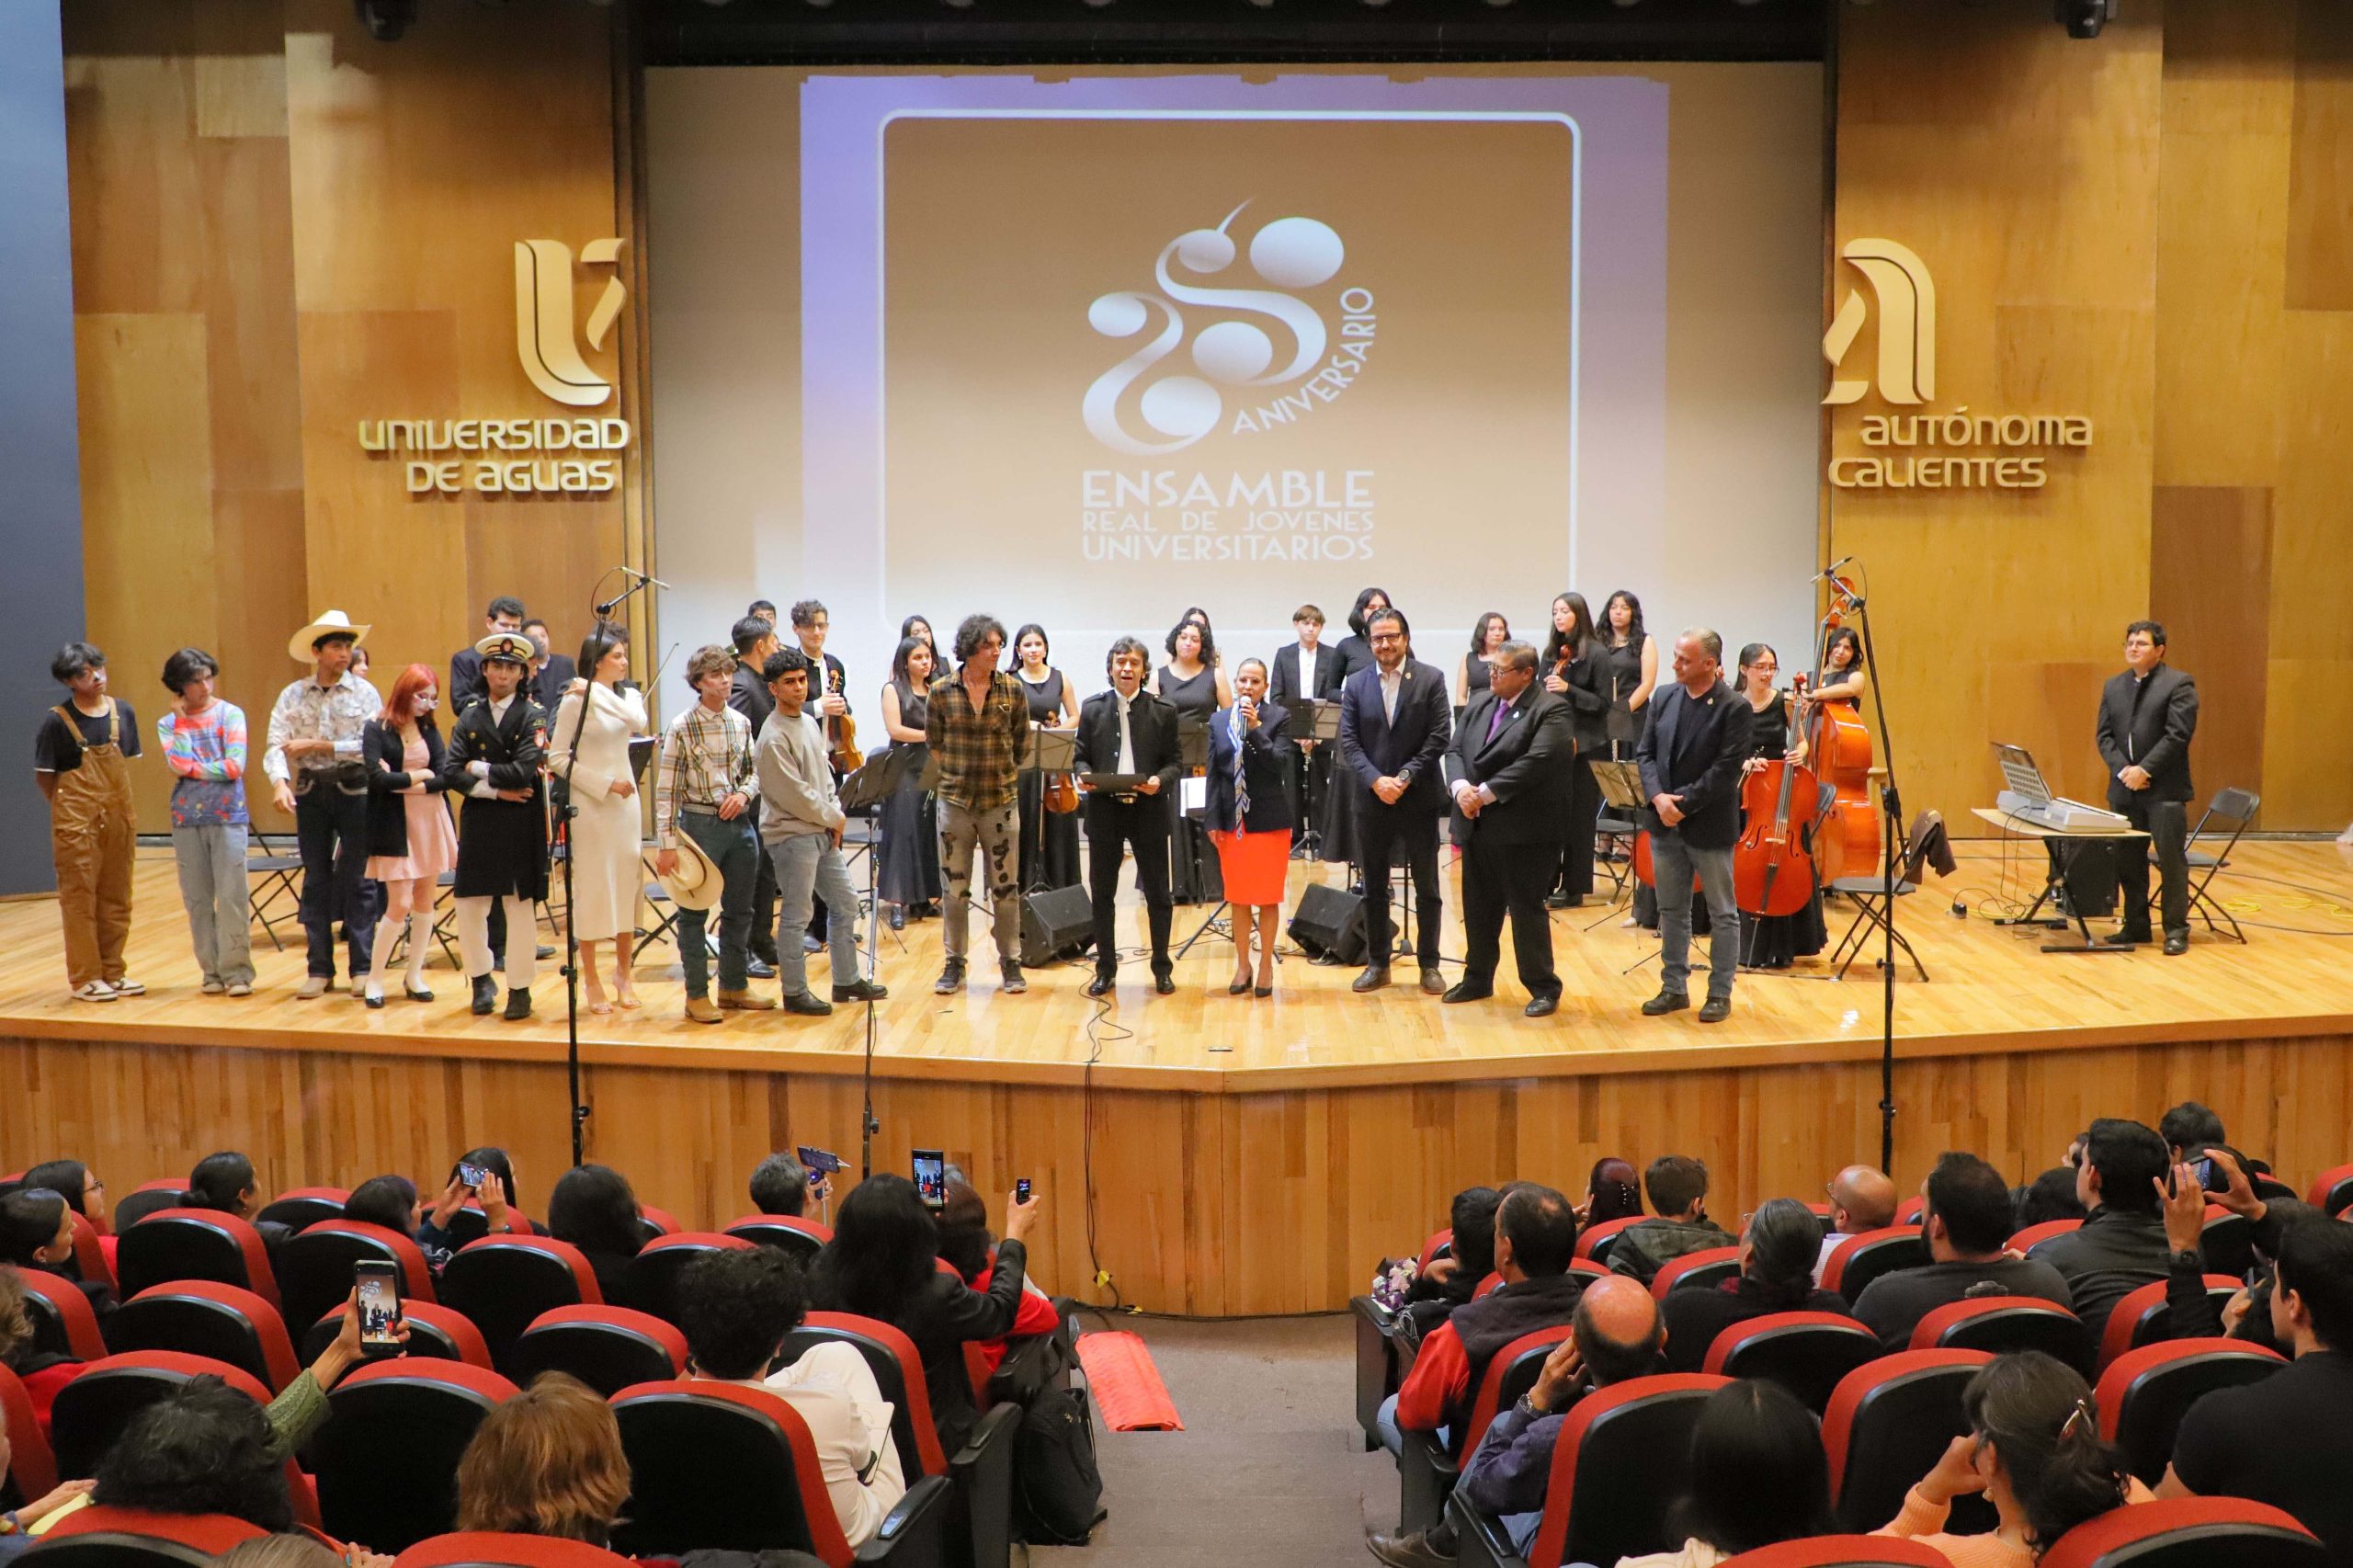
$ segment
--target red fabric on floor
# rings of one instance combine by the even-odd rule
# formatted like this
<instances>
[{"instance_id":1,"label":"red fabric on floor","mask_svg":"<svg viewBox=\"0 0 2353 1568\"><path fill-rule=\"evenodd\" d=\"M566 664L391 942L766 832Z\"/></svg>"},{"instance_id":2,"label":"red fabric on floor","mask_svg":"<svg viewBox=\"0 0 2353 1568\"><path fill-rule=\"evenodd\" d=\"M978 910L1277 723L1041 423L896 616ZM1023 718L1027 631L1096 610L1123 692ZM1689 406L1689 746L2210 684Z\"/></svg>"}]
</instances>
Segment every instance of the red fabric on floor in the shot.
<instances>
[{"instance_id":1,"label":"red fabric on floor","mask_svg":"<svg viewBox=\"0 0 2353 1568\"><path fill-rule=\"evenodd\" d=\"M1183 1430L1183 1425L1153 1361L1149 1349L1140 1336L1125 1332L1097 1332L1082 1335L1077 1341L1078 1356L1087 1375L1094 1404L1111 1430Z\"/></svg>"}]
</instances>

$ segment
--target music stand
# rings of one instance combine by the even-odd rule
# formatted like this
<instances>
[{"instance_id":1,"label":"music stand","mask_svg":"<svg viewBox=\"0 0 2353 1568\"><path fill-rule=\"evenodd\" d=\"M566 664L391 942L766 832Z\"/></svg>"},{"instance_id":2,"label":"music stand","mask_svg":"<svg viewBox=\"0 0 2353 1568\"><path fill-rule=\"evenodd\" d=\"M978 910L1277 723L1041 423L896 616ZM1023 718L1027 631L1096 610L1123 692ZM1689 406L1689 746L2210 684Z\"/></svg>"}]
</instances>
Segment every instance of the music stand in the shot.
<instances>
[{"instance_id":1,"label":"music stand","mask_svg":"<svg viewBox=\"0 0 2353 1568\"><path fill-rule=\"evenodd\" d=\"M1334 699L1301 699L1290 705L1294 744L1302 769L1302 798L1306 822L1301 847L1304 858L1312 861L1321 860L1322 835L1315 781L1315 761L1318 754L1304 750L1304 743L1313 743L1319 747L1336 747L1339 737L1341 703ZM1319 754L1327 756L1333 754L1325 750Z\"/></svg>"},{"instance_id":2,"label":"music stand","mask_svg":"<svg viewBox=\"0 0 2353 1568\"><path fill-rule=\"evenodd\" d=\"M1043 775L1074 772L1076 759L1076 730L1036 727L1030 731L1020 765L1021 773L1036 773L1040 777L1030 881L1024 892L1044 892L1046 822L1047 815Z\"/></svg>"},{"instance_id":3,"label":"music stand","mask_svg":"<svg viewBox=\"0 0 2353 1568\"><path fill-rule=\"evenodd\" d=\"M1617 811L1623 820L1639 824L1643 803L1638 764L1626 760L1597 760L1589 765L1605 803ZM1630 902L1637 881L1633 875L1631 847L1629 844L1623 881ZM1619 905L1615 895L1602 915L1586 929L1590 931L1608 920Z\"/></svg>"},{"instance_id":4,"label":"music stand","mask_svg":"<svg viewBox=\"0 0 2353 1568\"><path fill-rule=\"evenodd\" d=\"M870 755L865 763L841 779L836 793L846 812L872 813L904 784L915 747L893 745ZM873 1113L872 1080L877 1030L876 1004L870 994L866 1003L862 1082L861 1169L870 1175L871 1141L880 1125ZM861 955L861 979L872 983L879 975L880 903L878 890L879 851L870 835L868 855L867 940Z\"/></svg>"}]
</instances>

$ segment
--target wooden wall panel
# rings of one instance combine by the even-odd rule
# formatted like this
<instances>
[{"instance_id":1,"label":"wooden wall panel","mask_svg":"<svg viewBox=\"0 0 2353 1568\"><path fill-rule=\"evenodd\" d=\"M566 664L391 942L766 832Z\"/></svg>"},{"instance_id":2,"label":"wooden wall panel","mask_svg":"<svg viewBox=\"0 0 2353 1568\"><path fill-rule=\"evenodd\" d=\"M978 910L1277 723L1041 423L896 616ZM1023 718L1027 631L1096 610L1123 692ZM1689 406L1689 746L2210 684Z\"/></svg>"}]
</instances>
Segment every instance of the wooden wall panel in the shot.
<instances>
[{"instance_id":1,"label":"wooden wall panel","mask_svg":"<svg viewBox=\"0 0 2353 1568\"><path fill-rule=\"evenodd\" d=\"M2222 787L2259 787L2264 756L2270 625L2267 601L2271 574L2271 496L2268 488L2165 487L2156 490L2153 514L2151 611L2167 629L2169 658L2186 669L2206 673L2201 681L2194 780L2207 796Z\"/></svg>"}]
</instances>

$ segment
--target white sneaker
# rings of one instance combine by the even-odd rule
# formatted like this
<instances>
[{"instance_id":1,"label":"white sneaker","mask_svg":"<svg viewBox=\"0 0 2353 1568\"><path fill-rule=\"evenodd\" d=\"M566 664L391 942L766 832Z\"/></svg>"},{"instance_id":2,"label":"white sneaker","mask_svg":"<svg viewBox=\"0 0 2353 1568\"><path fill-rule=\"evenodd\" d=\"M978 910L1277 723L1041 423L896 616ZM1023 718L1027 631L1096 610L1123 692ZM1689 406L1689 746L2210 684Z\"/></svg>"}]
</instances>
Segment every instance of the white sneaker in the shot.
<instances>
[{"instance_id":1,"label":"white sneaker","mask_svg":"<svg viewBox=\"0 0 2353 1568\"><path fill-rule=\"evenodd\" d=\"M250 997L253 993L252 985L248 983L242 981L229 983L226 988L226 994L232 997Z\"/></svg>"},{"instance_id":2,"label":"white sneaker","mask_svg":"<svg viewBox=\"0 0 2353 1568\"><path fill-rule=\"evenodd\" d=\"M147 989L142 983L125 976L106 983L118 996L135 996L144 994Z\"/></svg>"},{"instance_id":3,"label":"white sneaker","mask_svg":"<svg viewBox=\"0 0 2353 1568\"><path fill-rule=\"evenodd\" d=\"M89 1002L110 1002L117 999L118 992L105 982L94 980L71 992L72 999Z\"/></svg>"},{"instance_id":4,"label":"white sneaker","mask_svg":"<svg viewBox=\"0 0 2353 1568\"><path fill-rule=\"evenodd\" d=\"M202 995L219 995L224 993L225 987L222 982L216 978L208 978L202 982L199 990Z\"/></svg>"}]
</instances>

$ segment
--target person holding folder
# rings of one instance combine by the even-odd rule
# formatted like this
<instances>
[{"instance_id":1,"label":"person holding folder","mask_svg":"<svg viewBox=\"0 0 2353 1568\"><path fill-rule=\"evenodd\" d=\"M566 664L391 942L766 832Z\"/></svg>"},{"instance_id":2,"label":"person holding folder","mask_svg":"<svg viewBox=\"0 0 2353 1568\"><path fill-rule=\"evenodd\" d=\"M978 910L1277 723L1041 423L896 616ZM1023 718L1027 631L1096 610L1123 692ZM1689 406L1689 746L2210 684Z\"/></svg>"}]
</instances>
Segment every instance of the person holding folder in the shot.
<instances>
[{"instance_id":1,"label":"person holding folder","mask_svg":"<svg viewBox=\"0 0 2353 1568\"><path fill-rule=\"evenodd\" d=\"M1165 701L1142 688L1149 654L1140 640L1123 635L1112 644L1106 660L1112 688L1088 699L1079 712L1074 761L1081 789L1085 793L1097 971L1086 992L1090 998L1106 995L1117 982L1118 945L1113 905L1123 848L1134 851L1137 884L1146 904L1155 991L1164 995L1175 992L1169 938L1173 910L1169 884L1167 817L1155 797L1175 790L1179 769L1176 711ZM1133 787L1114 791L1097 789L1089 775L1134 778Z\"/></svg>"}]
</instances>

